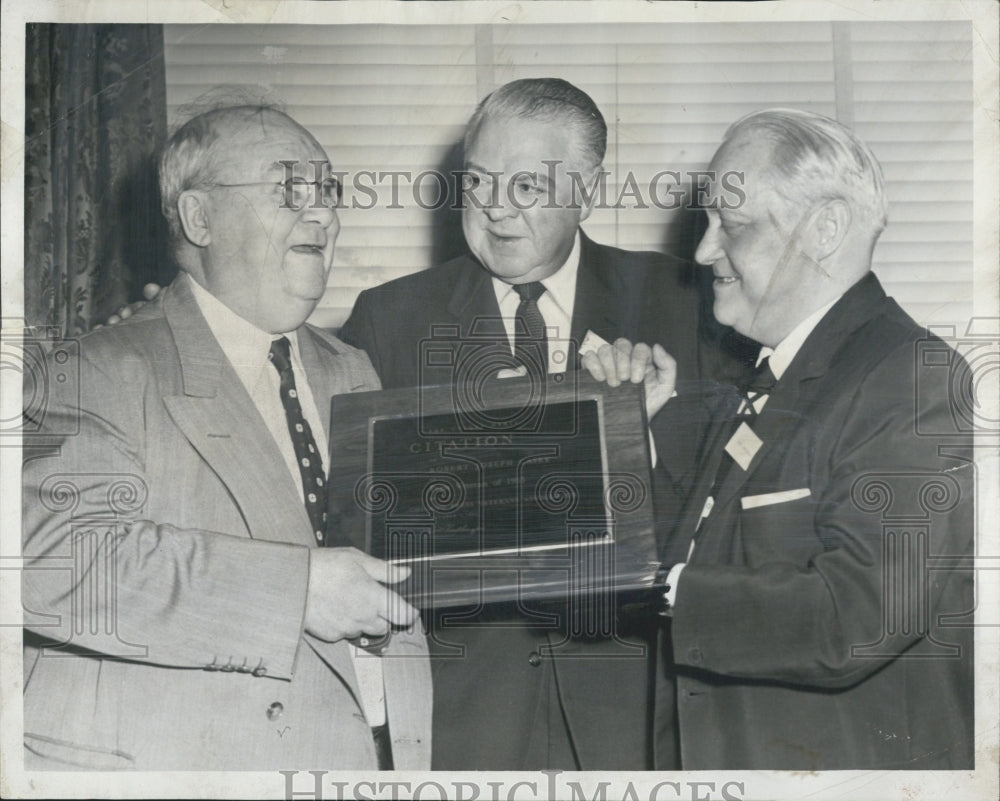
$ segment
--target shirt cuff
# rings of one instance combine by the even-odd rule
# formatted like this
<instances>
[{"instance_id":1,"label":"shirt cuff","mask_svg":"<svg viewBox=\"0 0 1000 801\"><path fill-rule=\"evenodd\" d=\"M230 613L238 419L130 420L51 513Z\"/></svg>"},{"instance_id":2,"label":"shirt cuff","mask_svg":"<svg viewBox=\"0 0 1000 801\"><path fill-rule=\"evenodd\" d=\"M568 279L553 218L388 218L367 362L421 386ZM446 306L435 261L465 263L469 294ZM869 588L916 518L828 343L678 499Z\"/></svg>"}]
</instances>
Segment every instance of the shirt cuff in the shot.
<instances>
[{"instance_id":1,"label":"shirt cuff","mask_svg":"<svg viewBox=\"0 0 1000 801\"><path fill-rule=\"evenodd\" d=\"M650 447L651 466L655 467L658 460L658 456L654 437L651 429L647 429ZM671 399L678 396L676 390L671 394Z\"/></svg>"},{"instance_id":2,"label":"shirt cuff","mask_svg":"<svg viewBox=\"0 0 1000 801\"><path fill-rule=\"evenodd\" d=\"M664 590L665 612L668 616L672 616L674 606L675 606L679 577L686 564L682 562L674 565L670 570L667 576Z\"/></svg>"}]
</instances>

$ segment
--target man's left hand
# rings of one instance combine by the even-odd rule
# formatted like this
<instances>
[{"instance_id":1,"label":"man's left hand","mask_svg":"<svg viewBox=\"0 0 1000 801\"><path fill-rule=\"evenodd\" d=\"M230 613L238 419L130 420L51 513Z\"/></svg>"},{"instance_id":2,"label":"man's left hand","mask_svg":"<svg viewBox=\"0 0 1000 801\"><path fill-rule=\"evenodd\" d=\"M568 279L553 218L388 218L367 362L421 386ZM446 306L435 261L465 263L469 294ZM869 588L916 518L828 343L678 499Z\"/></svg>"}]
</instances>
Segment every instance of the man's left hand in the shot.
<instances>
[{"instance_id":1,"label":"man's left hand","mask_svg":"<svg viewBox=\"0 0 1000 801\"><path fill-rule=\"evenodd\" d=\"M597 381L606 381L612 388L626 381L645 384L647 416L651 419L674 394L676 379L676 362L659 344L651 346L644 343L633 344L625 338L618 338L613 345L603 345L596 351L590 351L582 357L581 364Z\"/></svg>"}]
</instances>

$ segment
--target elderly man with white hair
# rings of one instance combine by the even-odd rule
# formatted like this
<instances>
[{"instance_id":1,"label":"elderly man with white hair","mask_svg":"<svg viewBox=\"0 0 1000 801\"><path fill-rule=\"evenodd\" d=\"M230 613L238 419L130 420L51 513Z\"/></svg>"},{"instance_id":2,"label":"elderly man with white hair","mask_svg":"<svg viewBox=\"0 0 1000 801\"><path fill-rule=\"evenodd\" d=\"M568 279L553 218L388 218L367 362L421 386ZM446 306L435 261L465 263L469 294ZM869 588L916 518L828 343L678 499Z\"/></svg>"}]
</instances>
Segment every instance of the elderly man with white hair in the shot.
<instances>
[{"instance_id":1,"label":"elderly man with white hair","mask_svg":"<svg viewBox=\"0 0 1000 801\"><path fill-rule=\"evenodd\" d=\"M659 731L678 729L683 769L969 769L973 767L973 581L970 567L974 535L972 435L958 430L950 390L971 391L948 380L971 373L936 369L941 363L963 364L957 354L914 322L884 291L871 269L871 253L888 217L882 171L867 145L834 120L803 111L777 109L753 113L731 126L713 160L707 230L696 252L697 262L713 271L715 318L763 345L757 369L737 392L720 387L701 393L675 381L673 360L661 347L620 341L583 360L588 370L611 383L644 381L661 470L690 488L686 512L672 534L680 560L668 570L663 676L676 675L676 707L671 683L660 681ZM736 207L719 197L720 182L734 172L743 173L745 201Z\"/></svg>"}]
</instances>

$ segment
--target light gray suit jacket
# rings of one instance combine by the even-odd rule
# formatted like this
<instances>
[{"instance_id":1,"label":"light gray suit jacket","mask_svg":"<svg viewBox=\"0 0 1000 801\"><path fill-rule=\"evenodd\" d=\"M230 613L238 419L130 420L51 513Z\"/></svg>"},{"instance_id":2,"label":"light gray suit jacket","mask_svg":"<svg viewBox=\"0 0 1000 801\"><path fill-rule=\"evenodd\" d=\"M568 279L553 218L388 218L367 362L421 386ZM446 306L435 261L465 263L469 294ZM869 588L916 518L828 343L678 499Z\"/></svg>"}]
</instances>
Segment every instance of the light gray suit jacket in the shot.
<instances>
[{"instance_id":1,"label":"light gray suit jacket","mask_svg":"<svg viewBox=\"0 0 1000 801\"><path fill-rule=\"evenodd\" d=\"M42 412L42 431L52 433L51 450L26 461L24 470L25 744L28 759L50 767L212 770L373 769L377 762L347 642L323 643L302 630L312 534L302 499L262 418L212 335L183 275L156 301L126 323L92 333L79 341L79 381L52 381ZM387 707L396 769L427 769L430 764L431 687L425 640L419 630L395 634L383 659ZM366 354L306 325L298 332L301 358L320 409L331 395L380 387ZM48 374L65 374L64 365L52 361Z\"/></svg>"}]
</instances>

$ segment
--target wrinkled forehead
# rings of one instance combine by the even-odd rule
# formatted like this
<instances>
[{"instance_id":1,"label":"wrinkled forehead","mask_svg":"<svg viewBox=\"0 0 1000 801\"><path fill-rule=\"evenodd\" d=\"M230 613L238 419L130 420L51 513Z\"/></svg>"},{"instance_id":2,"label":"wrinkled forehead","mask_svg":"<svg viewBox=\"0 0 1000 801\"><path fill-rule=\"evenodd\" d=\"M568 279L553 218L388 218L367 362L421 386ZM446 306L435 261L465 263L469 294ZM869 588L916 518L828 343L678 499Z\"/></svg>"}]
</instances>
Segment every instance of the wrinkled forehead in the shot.
<instances>
[{"instance_id":1,"label":"wrinkled forehead","mask_svg":"<svg viewBox=\"0 0 1000 801\"><path fill-rule=\"evenodd\" d=\"M465 154L466 161L488 169L515 169L536 170L548 168L547 162L555 162L559 169L580 169L580 152L584 149L579 134L573 126L553 117L545 116L524 117L512 115L491 114L484 117L478 128L468 142Z\"/></svg>"},{"instance_id":2,"label":"wrinkled forehead","mask_svg":"<svg viewBox=\"0 0 1000 801\"><path fill-rule=\"evenodd\" d=\"M329 158L323 148L311 134L284 114L266 110L246 118L227 120L220 124L218 147L214 148L214 166L218 173L237 173L243 181L255 178L284 178L290 164L295 175L312 179L314 170L328 169Z\"/></svg>"},{"instance_id":3,"label":"wrinkled forehead","mask_svg":"<svg viewBox=\"0 0 1000 801\"><path fill-rule=\"evenodd\" d=\"M781 194L779 177L774 167L775 148L772 142L765 137L744 135L739 135L723 143L717 150L708 167L709 176L706 185L709 205L719 206L720 198L732 193L735 187L739 187L747 202L751 204L773 198L775 194Z\"/></svg>"}]
</instances>

